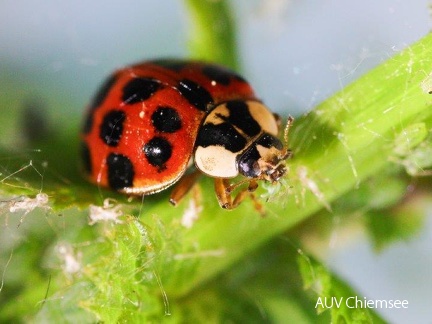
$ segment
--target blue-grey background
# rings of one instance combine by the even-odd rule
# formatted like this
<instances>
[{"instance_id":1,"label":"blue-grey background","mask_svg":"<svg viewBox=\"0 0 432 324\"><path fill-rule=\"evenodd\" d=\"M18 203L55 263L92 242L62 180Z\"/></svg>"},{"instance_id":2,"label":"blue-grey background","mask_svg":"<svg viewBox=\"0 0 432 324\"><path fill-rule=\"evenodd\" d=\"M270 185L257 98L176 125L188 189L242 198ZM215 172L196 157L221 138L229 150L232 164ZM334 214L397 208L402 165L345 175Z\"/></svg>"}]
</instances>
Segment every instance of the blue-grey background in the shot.
<instances>
[{"instance_id":1,"label":"blue-grey background","mask_svg":"<svg viewBox=\"0 0 432 324\"><path fill-rule=\"evenodd\" d=\"M431 23L428 0L319 0L238 0L233 2L235 19L239 25L239 40L243 74L254 86L260 97L274 110L284 115L291 114L296 115L308 110L370 69L428 33ZM6 95L19 99L28 95L40 96L50 105L57 103L55 113L59 116L76 118L104 77L115 68L144 59L163 56L186 56L188 19L182 1L177 0L153 1L122 1L80 0L68 1L2 0L0 4L0 84L5 85L0 91L0 97ZM430 220L420 236L407 243L403 242L395 244L376 256L361 233L348 240L340 236L328 255L328 264L343 277L354 284L361 294L372 299L406 299L410 302L407 310L381 310L385 317L394 323L425 322L432 319L431 297L432 279L430 272L432 268L432 224ZM67 106L58 105L58 97L64 97ZM0 113L8 113L12 107L0 107Z\"/></svg>"}]
</instances>

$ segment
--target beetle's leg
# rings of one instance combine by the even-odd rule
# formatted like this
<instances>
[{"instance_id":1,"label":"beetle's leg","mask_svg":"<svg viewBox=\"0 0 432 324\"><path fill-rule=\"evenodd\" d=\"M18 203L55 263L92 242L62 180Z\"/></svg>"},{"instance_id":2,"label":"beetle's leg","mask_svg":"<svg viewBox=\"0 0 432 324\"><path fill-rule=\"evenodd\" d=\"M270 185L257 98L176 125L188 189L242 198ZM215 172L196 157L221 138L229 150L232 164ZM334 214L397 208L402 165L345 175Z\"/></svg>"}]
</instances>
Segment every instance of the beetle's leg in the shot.
<instances>
[{"instance_id":1,"label":"beetle's leg","mask_svg":"<svg viewBox=\"0 0 432 324\"><path fill-rule=\"evenodd\" d=\"M250 195L254 203L256 209L263 215L262 207L253 194L253 191L257 190L258 185L257 181L253 179L248 181L248 186L240 188L238 192L233 199L232 193L233 189L239 185L237 183L233 184L230 184L228 179L220 178L215 178L215 189L217 198L219 203L222 208L227 209L233 209L237 207L248 195ZM243 184L244 182L239 183Z\"/></svg>"},{"instance_id":2,"label":"beetle's leg","mask_svg":"<svg viewBox=\"0 0 432 324\"><path fill-rule=\"evenodd\" d=\"M172 205L177 206L180 201L189 191L196 182L200 175L201 175L201 171L195 170L194 171L183 176L175 186L172 191L169 200Z\"/></svg>"},{"instance_id":3,"label":"beetle's leg","mask_svg":"<svg viewBox=\"0 0 432 324\"><path fill-rule=\"evenodd\" d=\"M247 192L244 187L240 189L237 195L233 200L231 193L231 186L228 179L222 178L215 178L214 182L215 186L215 190L218 201L221 207L225 209L232 209L238 206L238 205L244 198ZM234 206L234 200L237 203Z\"/></svg>"},{"instance_id":4,"label":"beetle's leg","mask_svg":"<svg viewBox=\"0 0 432 324\"><path fill-rule=\"evenodd\" d=\"M214 186L217 199L219 203L222 208L227 208L232 205L232 200L231 196L227 193L227 180L222 178L215 178L214 181Z\"/></svg>"},{"instance_id":5,"label":"beetle's leg","mask_svg":"<svg viewBox=\"0 0 432 324\"><path fill-rule=\"evenodd\" d=\"M255 181L256 188L254 188L250 187L251 185L251 180L246 178L242 180L234 183L229 183L227 179L226 183L226 187L225 189L228 194L232 193L235 190L239 187L247 183L249 187L248 187L248 190L251 192L255 190L258 186L258 185Z\"/></svg>"}]
</instances>

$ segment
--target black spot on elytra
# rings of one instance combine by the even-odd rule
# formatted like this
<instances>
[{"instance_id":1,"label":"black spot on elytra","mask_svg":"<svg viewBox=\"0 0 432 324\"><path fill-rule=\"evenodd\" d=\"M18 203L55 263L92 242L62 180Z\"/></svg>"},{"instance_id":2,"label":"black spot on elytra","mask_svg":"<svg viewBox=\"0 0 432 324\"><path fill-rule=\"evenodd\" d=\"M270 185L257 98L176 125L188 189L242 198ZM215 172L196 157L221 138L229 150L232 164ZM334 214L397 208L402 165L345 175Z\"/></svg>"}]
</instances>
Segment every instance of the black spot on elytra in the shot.
<instances>
[{"instance_id":1,"label":"black spot on elytra","mask_svg":"<svg viewBox=\"0 0 432 324\"><path fill-rule=\"evenodd\" d=\"M206 65L202 70L203 74L204 74L211 80L223 85L229 85L230 82L232 77L233 77L234 73L224 68L213 65Z\"/></svg>"},{"instance_id":2,"label":"black spot on elytra","mask_svg":"<svg viewBox=\"0 0 432 324\"><path fill-rule=\"evenodd\" d=\"M240 129L249 136L254 136L258 134L261 130L260 126L250 113L247 103L241 100L234 100L226 103L226 106L229 111L228 121Z\"/></svg>"},{"instance_id":3,"label":"black spot on elytra","mask_svg":"<svg viewBox=\"0 0 432 324\"><path fill-rule=\"evenodd\" d=\"M108 176L108 180L109 186L113 189L118 190L133 186L134 170L132 163L129 158L123 155L119 154L111 153L107 158Z\"/></svg>"},{"instance_id":4,"label":"black spot on elytra","mask_svg":"<svg viewBox=\"0 0 432 324\"><path fill-rule=\"evenodd\" d=\"M146 78L142 77L143 78L135 78L130 81L124 86L123 91L122 99L125 103L130 104L141 102L151 97L155 92L161 88L161 84L158 80L150 78Z\"/></svg>"},{"instance_id":5,"label":"black spot on elytra","mask_svg":"<svg viewBox=\"0 0 432 324\"><path fill-rule=\"evenodd\" d=\"M235 79L238 81L246 83L248 83L248 81L241 76L237 74L234 74L233 77Z\"/></svg>"},{"instance_id":6,"label":"black spot on elytra","mask_svg":"<svg viewBox=\"0 0 432 324\"><path fill-rule=\"evenodd\" d=\"M88 146L86 143L82 142L81 145L81 155L83 168L86 173L89 174L92 172L92 167L90 151Z\"/></svg>"},{"instance_id":7,"label":"black spot on elytra","mask_svg":"<svg viewBox=\"0 0 432 324\"><path fill-rule=\"evenodd\" d=\"M213 99L209 92L204 88L198 84L192 81L187 79L182 79L178 85L178 89L183 96L193 105L200 110L207 111L209 104L213 103Z\"/></svg>"},{"instance_id":8,"label":"black spot on elytra","mask_svg":"<svg viewBox=\"0 0 432 324\"><path fill-rule=\"evenodd\" d=\"M94 112L104 101L112 87L117 80L117 76L114 74L107 79L105 81L101 86L94 97L88 109L87 117L84 122L83 129L84 134L89 134L93 126L93 118Z\"/></svg>"},{"instance_id":9,"label":"black spot on elytra","mask_svg":"<svg viewBox=\"0 0 432 324\"><path fill-rule=\"evenodd\" d=\"M213 145L222 146L226 149L232 152L237 152L243 149L246 145L246 140L231 124L227 123L223 123L216 125L209 123L210 124L205 124L201 127L197 137L196 145L198 146L207 147Z\"/></svg>"},{"instance_id":10,"label":"black spot on elytra","mask_svg":"<svg viewBox=\"0 0 432 324\"><path fill-rule=\"evenodd\" d=\"M153 137L148 143L143 146L143 151L149 163L154 166L158 167L159 172L165 169L165 164L170 158L172 154L172 146L166 138L160 137Z\"/></svg>"},{"instance_id":11,"label":"black spot on elytra","mask_svg":"<svg viewBox=\"0 0 432 324\"><path fill-rule=\"evenodd\" d=\"M182 125L181 123L181 119L176 109L169 107L160 106L152 113L151 120L153 125L157 131L168 133L173 133L180 129Z\"/></svg>"},{"instance_id":12,"label":"black spot on elytra","mask_svg":"<svg viewBox=\"0 0 432 324\"><path fill-rule=\"evenodd\" d=\"M124 112L120 110L112 110L105 115L102 123L100 127L100 137L104 142L106 144L110 146L117 146L121 138L123 130L123 125L125 117L126 116Z\"/></svg>"}]
</instances>

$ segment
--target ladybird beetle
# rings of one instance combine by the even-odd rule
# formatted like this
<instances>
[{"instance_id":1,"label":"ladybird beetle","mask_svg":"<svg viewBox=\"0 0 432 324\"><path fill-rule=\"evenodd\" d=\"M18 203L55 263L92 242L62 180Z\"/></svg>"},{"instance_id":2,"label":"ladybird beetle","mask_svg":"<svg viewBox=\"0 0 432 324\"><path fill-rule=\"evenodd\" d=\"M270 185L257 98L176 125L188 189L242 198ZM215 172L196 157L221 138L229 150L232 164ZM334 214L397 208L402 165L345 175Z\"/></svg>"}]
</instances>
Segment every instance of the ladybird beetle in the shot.
<instances>
[{"instance_id":1,"label":"ladybird beetle","mask_svg":"<svg viewBox=\"0 0 432 324\"><path fill-rule=\"evenodd\" d=\"M214 178L216 195L221 207L229 209L235 208L247 194L255 190L259 179L275 183L286 173L285 161L292 153L278 138L279 120L255 95L250 85L239 75L222 66L196 61L164 59L144 62L118 70L107 79L95 96L88 109L82 133L82 152L84 168L89 180L101 186L110 188L129 195L147 195L156 193L178 182L171 195L170 201L174 206L186 194L201 173ZM230 179L243 175L245 179L230 185ZM247 184L233 197L232 190L242 184ZM293 121L289 118L287 128ZM189 167L193 171L185 173Z\"/></svg>"}]
</instances>

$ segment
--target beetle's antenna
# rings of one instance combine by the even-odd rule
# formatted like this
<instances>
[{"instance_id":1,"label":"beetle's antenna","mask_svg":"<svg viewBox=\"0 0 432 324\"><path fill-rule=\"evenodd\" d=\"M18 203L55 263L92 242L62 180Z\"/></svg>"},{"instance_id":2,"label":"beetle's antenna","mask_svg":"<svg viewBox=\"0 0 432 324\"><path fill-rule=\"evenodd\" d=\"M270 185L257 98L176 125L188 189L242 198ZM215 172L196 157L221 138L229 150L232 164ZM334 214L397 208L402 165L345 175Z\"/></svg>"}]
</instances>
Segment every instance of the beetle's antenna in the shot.
<instances>
[{"instance_id":1,"label":"beetle's antenna","mask_svg":"<svg viewBox=\"0 0 432 324\"><path fill-rule=\"evenodd\" d=\"M289 115L287 119L286 125L284 131L284 137L283 135L285 147L288 147L288 137L290 128L291 128L294 121L294 119L293 117Z\"/></svg>"}]
</instances>

